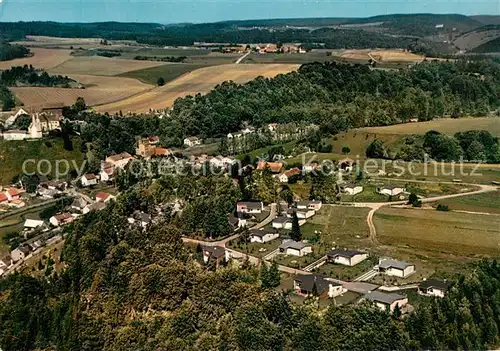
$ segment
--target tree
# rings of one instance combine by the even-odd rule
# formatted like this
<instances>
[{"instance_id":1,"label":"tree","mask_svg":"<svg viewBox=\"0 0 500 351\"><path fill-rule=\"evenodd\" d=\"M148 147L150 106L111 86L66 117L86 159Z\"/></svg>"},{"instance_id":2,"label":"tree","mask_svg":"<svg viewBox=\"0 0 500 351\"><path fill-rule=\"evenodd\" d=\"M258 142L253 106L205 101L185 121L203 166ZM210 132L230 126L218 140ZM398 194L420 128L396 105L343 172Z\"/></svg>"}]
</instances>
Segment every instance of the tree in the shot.
<instances>
[{"instance_id":1,"label":"tree","mask_svg":"<svg viewBox=\"0 0 500 351\"><path fill-rule=\"evenodd\" d=\"M292 220L292 229L290 233L291 240L292 239L296 241L301 241L302 239L301 228L300 230L299 220L297 216L297 214L294 210Z\"/></svg>"},{"instance_id":2,"label":"tree","mask_svg":"<svg viewBox=\"0 0 500 351\"><path fill-rule=\"evenodd\" d=\"M387 158L388 154L384 146L384 144L381 140L375 139L368 147L366 151L366 156L370 158Z\"/></svg>"},{"instance_id":3,"label":"tree","mask_svg":"<svg viewBox=\"0 0 500 351\"><path fill-rule=\"evenodd\" d=\"M163 77L159 77L157 80L157 85L161 87L161 86L165 85L165 81Z\"/></svg>"},{"instance_id":4,"label":"tree","mask_svg":"<svg viewBox=\"0 0 500 351\"><path fill-rule=\"evenodd\" d=\"M319 295L317 286L316 281L317 280L314 280L312 288L312 294L314 297L318 297Z\"/></svg>"},{"instance_id":5,"label":"tree","mask_svg":"<svg viewBox=\"0 0 500 351\"><path fill-rule=\"evenodd\" d=\"M267 286L270 288L275 288L279 286L280 284L280 274L278 265L274 260L267 272Z\"/></svg>"},{"instance_id":6,"label":"tree","mask_svg":"<svg viewBox=\"0 0 500 351\"><path fill-rule=\"evenodd\" d=\"M342 148L342 152L343 154L347 154L351 152L349 151L351 151L349 147L345 146L343 147Z\"/></svg>"}]
</instances>

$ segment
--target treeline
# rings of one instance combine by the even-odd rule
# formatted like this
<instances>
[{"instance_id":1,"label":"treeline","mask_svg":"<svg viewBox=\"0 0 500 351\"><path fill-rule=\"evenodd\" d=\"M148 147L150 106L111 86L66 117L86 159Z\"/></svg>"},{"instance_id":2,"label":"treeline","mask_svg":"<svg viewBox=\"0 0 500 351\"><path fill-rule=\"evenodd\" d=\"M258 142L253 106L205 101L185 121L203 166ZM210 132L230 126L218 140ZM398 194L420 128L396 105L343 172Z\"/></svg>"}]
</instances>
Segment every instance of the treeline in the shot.
<instances>
[{"instance_id":1,"label":"treeline","mask_svg":"<svg viewBox=\"0 0 500 351\"><path fill-rule=\"evenodd\" d=\"M22 46L18 45L13 45L7 42L0 40L0 61L4 61L11 60L18 58L22 58L27 56L30 54L30 50Z\"/></svg>"},{"instance_id":2,"label":"treeline","mask_svg":"<svg viewBox=\"0 0 500 351\"><path fill-rule=\"evenodd\" d=\"M188 58L185 56L141 56L139 55L134 57L135 60L150 61L173 62L183 62Z\"/></svg>"},{"instance_id":3,"label":"treeline","mask_svg":"<svg viewBox=\"0 0 500 351\"><path fill-rule=\"evenodd\" d=\"M0 75L0 84L6 86L17 86L18 84L34 86L53 87L57 86L64 87L69 87L71 83L76 82L66 76L56 75L50 75L45 71L39 70L30 65L20 66L12 67L11 69L3 70Z\"/></svg>"},{"instance_id":4,"label":"treeline","mask_svg":"<svg viewBox=\"0 0 500 351\"><path fill-rule=\"evenodd\" d=\"M73 24L38 22L21 22L17 23L0 23L0 33L11 40L24 38L25 35L42 35L64 37L82 37L105 38L109 40L135 40L140 43L155 45L191 45L195 42L229 43L298 42L305 44L324 43L326 48L372 48L376 47L387 48L406 48L412 39L399 36L392 36L377 32L352 29L343 29L323 28L311 31L307 29L290 29L270 31L265 29L240 30L237 25L227 22L199 24L191 24L179 26L169 26L165 27L158 24L104 23L83 23Z\"/></svg>"},{"instance_id":5,"label":"treeline","mask_svg":"<svg viewBox=\"0 0 500 351\"><path fill-rule=\"evenodd\" d=\"M413 118L424 120L445 116L459 117L463 115L486 115L500 107L500 64L490 61L426 62L405 70L393 71L371 70L368 66L340 64L333 62L304 64L298 71L270 79L260 77L244 85L226 82L218 86L209 94L190 96L177 100L170 112L170 118L161 120L165 145L182 145L182 140L187 136L216 137L240 130L245 122L259 128L267 123L315 123L323 131L333 133L355 127L389 125L408 121Z\"/></svg>"},{"instance_id":6,"label":"treeline","mask_svg":"<svg viewBox=\"0 0 500 351\"><path fill-rule=\"evenodd\" d=\"M366 151L366 155L371 158L382 158L401 159L407 161L423 161L427 159L432 159L438 161L461 161L459 160L495 163L500 163L500 150L498 138L492 135L487 131L472 130L470 131L457 133L453 136L449 136L435 131L429 131L423 136L418 136L414 135L405 138L404 144L400 150L392 150L386 147L381 140L374 140L368 147Z\"/></svg>"},{"instance_id":7,"label":"treeline","mask_svg":"<svg viewBox=\"0 0 500 351\"><path fill-rule=\"evenodd\" d=\"M279 293L270 287L267 270L260 270L246 262L238 269L231 267L200 266L195 260L193 252L183 245L181 238L183 232L175 218L166 209L159 222L145 230L128 224L127 217L135 210L154 212L162 196L175 196L176 185L167 180L157 191L156 181L146 189L131 189L100 212L92 212L64 229L67 235L62 255L66 270L51 272L45 277L35 278L22 274L13 274L0 281L0 345L4 351L19 351L35 349L82 350L216 350L329 350L484 349L493 348L499 343L500 311L500 267L496 261L477 263L469 273L458 276L444 299L420 298L414 312L404 319L399 314L391 315L367 304L337 307L332 304L323 312L314 298L301 305L292 304L289 293ZM204 192L201 179L191 179L192 185ZM183 185L182 190L195 194ZM234 187L229 179L227 186Z\"/></svg>"}]
</instances>

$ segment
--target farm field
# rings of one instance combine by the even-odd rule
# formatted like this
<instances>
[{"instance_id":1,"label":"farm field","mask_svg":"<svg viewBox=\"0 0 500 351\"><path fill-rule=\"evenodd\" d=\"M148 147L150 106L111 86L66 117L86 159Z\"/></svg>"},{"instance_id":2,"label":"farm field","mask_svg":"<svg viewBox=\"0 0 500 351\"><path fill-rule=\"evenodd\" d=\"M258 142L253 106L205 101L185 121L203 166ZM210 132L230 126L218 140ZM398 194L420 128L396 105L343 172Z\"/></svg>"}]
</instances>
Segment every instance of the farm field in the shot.
<instances>
[{"instance_id":1,"label":"farm field","mask_svg":"<svg viewBox=\"0 0 500 351\"><path fill-rule=\"evenodd\" d=\"M375 213L374 222L376 227L378 240L383 244L404 247L461 255L466 255L479 258L483 255L498 255L500 248L500 216L496 216L447 212L440 212L433 210L383 208Z\"/></svg>"},{"instance_id":2,"label":"farm field","mask_svg":"<svg viewBox=\"0 0 500 351\"><path fill-rule=\"evenodd\" d=\"M36 68L46 69L50 69L59 65L73 58L70 56L71 50L55 50L43 48L29 48L34 55L30 57L23 58L0 62L0 70L10 69L13 66L17 66L32 65Z\"/></svg>"},{"instance_id":3,"label":"farm field","mask_svg":"<svg viewBox=\"0 0 500 351\"><path fill-rule=\"evenodd\" d=\"M85 89L56 88L48 87L16 87L11 89L18 99L23 102L25 108L39 108L47 104L47 102L68 105L72 105L78 97L83 97L88 105L93 106L112 102L123 99L152 88L152 86L143 83L135 79L120 77L112 77L81 75L71 75L72 78L78 81L86 87Z\"/></svg>"},{"instance_id":4,"label":"farm field","mask_svg":"<svg viewBox=\"0 0 500 351\"><path fill-rule=\"evenodd\" d=\"M320 62L332 60L330 56L327 56L326 52L314 51L314 50L308 53L300 54L291 54L287 53L279 54L268 53L266 54L252 53L243 60L243 63L291 63L302 64L315 61Z\"/></svg>"},{"instance_id":5,"label":"farm field","mask_svg":"<svg viewBox=\"0 0 500 351\"><path fill-rule=\"evenodd\" d=\"M202 68L186 74L181 77L162 86L149 91L118 102L99 106L95 109L101 112L117 113L118 111L139 113L148 111L150 109L163 109L172 105L174 101L178 98L199 93L207 93L217 85L225 81L231 80L237 83L245 83L259 76L269 77L273 77L281 73L287 73L297 69L298 65L279 64L267 65L246 65L242 64L238 65L224 65Z\"/></svg>"},{"instance_id":6,"label":"farm field","mask_svg":"<svg viewBox=\"0 0 500 351\"><path fill-rule=\"evenodd\" d=\"M381 134L424 134L432 129L442 133L449 134L453 134L470 130L488 130L492 135L500 136L500 118L494 117L480 117L474 118L464 118L452 119L450 118L434 120L425 122L409 123L395 125L384 127L369 127L356 129L356 131L361 132L375 133L378 137Z\"/></svg>"},{"instance_id":7,"label":"farm field","mask_svg":"<svg viewBox=\"0 0 500 351\"><path fill-rule=\"evenodd\" d=\"M167 82L171 81L185 74L193 71L200 68L206 67L205 65L201 65L180 63L167 63L160 66L139 70L124 73L119 76L133 78L145 83L154 85L157 83L157 79L161 77Z\"/></svg>"},{"instance_id":8,"label":"farm field","mask_svg":"<svg viewBox=\"0 0 500 351\"><path fill-rule=\"evenodd\" d=\"M115 58L109 58L98 56L82 56L78 57L74 57L57 66L50 69L49 73L65 75L73 75L77 74L86 75L95 75L112 76L121 74L126 72L164 65L167 63L163 62L130 60Z\"/></svg>"},{"instance_id":9,"label":"farm field","mask_svg":"<svg viewBox=\"0 0 500 351\"><path fill-rule=\"evenodd\" d=\"M455 198L443 200L438 202L440 204L449 206L450 210L468 211L475 212L494 213L500 215L500 191L492 192L469 196Z\"/></svg>"},{"instance_id":10,"label":"farm field","mask_svg":"<svg viewBox=\"0 0 500 351\"><path fill-rule=\"evenodd\" d=\"M397 62L404 63L417 63L422 61L424 57L413 53L401 50L345 50L340 56L340 57L348 59L362 60L367 61L371 59L377 62L385 63L389 62L393 63Z\"/></svg>"}]
</instances>

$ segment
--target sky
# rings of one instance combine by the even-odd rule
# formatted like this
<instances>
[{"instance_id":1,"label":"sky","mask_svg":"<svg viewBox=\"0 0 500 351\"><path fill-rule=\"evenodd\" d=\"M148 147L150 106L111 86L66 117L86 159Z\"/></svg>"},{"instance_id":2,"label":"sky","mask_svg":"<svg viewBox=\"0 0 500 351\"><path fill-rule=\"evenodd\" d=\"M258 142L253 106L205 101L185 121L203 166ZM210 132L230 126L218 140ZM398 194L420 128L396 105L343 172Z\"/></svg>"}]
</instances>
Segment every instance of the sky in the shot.
<instances>
[{"instance_id":1,"label":"sky","mask_svg":"<svg viewBox=\"0 0 500 351\"><path fill-rule=\"evenodd\" d=\"M412 0L408 1L394 0L377 1L373 0L357 1L353 0L241 0L80 0L0 0L0 21L23 21L46 20L62 22L87 22L108 21L170 23L181 23L188 22L195 23L245 19L288 18L321 17L367 17L375 15L399 13L457 13L469 15L500 15L500 0L483 0L469 1L447 0Z\"/></svg>"}]
</instances>

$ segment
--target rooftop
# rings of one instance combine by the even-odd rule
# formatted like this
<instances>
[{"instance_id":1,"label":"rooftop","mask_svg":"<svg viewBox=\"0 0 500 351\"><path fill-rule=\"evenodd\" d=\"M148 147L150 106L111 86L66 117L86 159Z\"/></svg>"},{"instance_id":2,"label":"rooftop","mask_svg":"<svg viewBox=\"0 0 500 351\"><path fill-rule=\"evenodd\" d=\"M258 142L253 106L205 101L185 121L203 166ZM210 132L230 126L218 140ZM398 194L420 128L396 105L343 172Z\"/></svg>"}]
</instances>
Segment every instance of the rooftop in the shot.
<instances>
[{"instance_id":1,"label":"rooftop","mask_svg":"<svg viewBox=\"0 0 500 351\"><path fill-rule=\"evenodd\" d=\"M281 249L286 249L290 248L292 249L301 250L305 248L310 246L310 245L299 242L292 240L288 240L283 242L282 243L279 247Z\"/></svg>"},{"instance_id":2,"label":"rooftop","mask_svg":"<svg viewBox=\"0 0 500 351\"><path fill-rule=\"evenodd\" d=\"M350 250L337 248L339 249L330 250L327 254L327 256L331 257L335 257L339 256L344 257L351 258L357 255L361 254L365 254L366 253L361 251L355 250Z\"/></svg>"},{"instance_id":3,"label":"rooftop","mask_svg":"<svg viewBox=\"0 0 500 351\"><path fill-rule=\"evenodd\" d=\"M364 295L364 299L390 305L391 304L396 301L407 298L405 296L394 293L384 293L376 291L371 291Z\"/></svg>"},{"instance_id":4,"label":"rooftop","mask_svg":"<svg viewBox=\"0 0 500 351\"><path fill-rule=\"evenodd\" d=\"M419 284L419 288L423 289L434 288L435 288L446 291L447 289L451 287L452 283L451 281L443 280L445 281L434 279L428 279L423 281Z\"/></svg>"},{"instance_id":5,"label":"rooftop","mask_svg":"<svg viewBox=\"0 0 500 351\"><path fill-rule=\"evenodd\" d=\"M403 270L408 267L412 266L414 265L403 261L399 261L391 259L381 259L379 263L379 268L387 269L388 268L395 268Z\"/></svg>"},{"instance_id":6,"label":"rooftop","mask_svg":"<svg viewBox=\"0 0 500 351\"><path fill-rule=\"evenodd\" d=\"M300 284L300 289L312 294L313 287L316 282L316 286L318 294L321 294L329 290L329 285L336 286L341 286L342 284L329 280L327 280L325 276L317 274L308 274L304 275L300 274L295 277L295 281Z\"/></svg>"}]
</instances>

